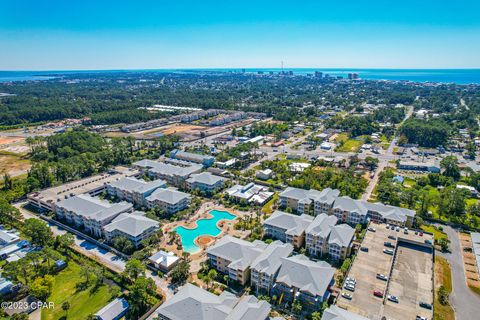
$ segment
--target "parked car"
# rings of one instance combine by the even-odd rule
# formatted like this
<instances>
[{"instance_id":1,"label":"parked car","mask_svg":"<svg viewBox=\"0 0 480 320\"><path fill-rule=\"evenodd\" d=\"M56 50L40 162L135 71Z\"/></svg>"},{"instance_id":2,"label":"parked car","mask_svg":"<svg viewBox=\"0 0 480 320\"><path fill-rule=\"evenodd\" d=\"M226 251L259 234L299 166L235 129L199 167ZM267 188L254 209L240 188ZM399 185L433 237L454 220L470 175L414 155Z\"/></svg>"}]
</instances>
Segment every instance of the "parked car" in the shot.
<instances>
[{"instance_id":1,"label":"parked car","mask_svg":"<svg viewBox=\"0 0 480 320\"><path fill-rule=\"evenodd\" d=\"M373 227L368 227L368 231L375 232L376 232L376 229Z\"/></svg>"},{"instance_id":2,"label":"parked car","mask_svg":"<svg viewBox=\"0 0 480 320\"><path fill-rule=\"evenodd\" d=\"M344 289L354 292L355 290L355 286L348 284L347 283L344 287Z\"/></svg>"},{"instance_id":3,"label":"parked car","mask_svg":"<svg viewBox=\"0 0 480 320\"><path fill-rule=\"evenodd\" d=\"M368 247L363 247L363 245L360 249L361 251L368 252L369 251Z\"/></svg>"},{"instance_id":4,"label":"parked car","mask_svg":"<svg viewBox=\"0 0 480 320\"><path fill-rule=\"evenodd\" d=\"M422 316L417 315L416 318L416 320L427 320L427 318Z\"/></svg>"},{"instance_id":5,"label":"parked car","mask_svg":"<svg viewBox=\"0 0 480 320\"><path fill-rule=\"evenodd\" d=\"M356 284L356 279L352 277L347 277L346 280L348 282L352 282Z\"/></svg>"},{"instance_id":6,"label":"parked car","mask_svg":"<svg viewBox=\"0 0 480 320\"><path fill-rule=\"evenodd\" d=\"M390 225L388 224L386 224L386 229L389 229L390 227Z\"/></svg>"},{"instance_id":7,"label":"parked car","mask_svg":"<svg viewBox=\"0 0 480 320\"><path fill-rule=\"evenodd\" d=\"M350 300L352 299L352 295L348 293L344 292L342 292L341 296L342 294L342 298L343 297L346 299Z\"/></svg>"},{"instance_id":8,"label":"parked car","mask_svg":"<svg viewBox=\"0 0 480 320\"><path fill-rule=\"evenodd\" d=\"M431 310L432 308L432 304L425 302L423 302L423 301L419 303L420 307L421 307Z\"/></svg>"},{"instance_id":9,"label":"parked car","mask_svg":"<svg viewBox=\"0 0 480 320\"><path fill-rule=\"evenodd\" d=\"M388 237L389 239L396 240L396 237L392 235L389 235Z\"/></svg>"},{"instance_id":10,"label":"parked car","mask_svg":"<svg viewBox=\"0 0 480 320\"><path fill-rule=\"evenodd\" d=\"M393 255L394 253L394 251L390 249L385 249L382 251L386 254Z\"/></svg>"},{"instance_id":11,"label":"parked car","mask_svg":"<svg viewBox=\"0 0 480 320\"><path fill-rule=\"evenodd\" d=\"M395 248L395 245L390 242L384 242L384 246L391 248Z\"/></svg>"},{"instance_id":12,"label":"parked car","mask_svg":"<svg viewBox=\"0 0 480 320\"><path fill-rule=\"evenodd\" d=\"M374 290L373 293L374 296L378 297L383 298L383 292L379 290Z\"/></svg>"},{"instance_id":13,"label":"parked car","mask_svg":"<svg viewBox=\"0 0 480 320\"><path fill-rule=\"evenodd\" d=\"M397 303L399 302L397 297L392 295L388 295L387 299L390 301Z\"/></svg>"},{"instance_id":14,"label":"parked car","mask_svg":"<svg viewBox=\"0 0 480 320\"><path fill-rule=\"evenodd\" d=\"M399 232L400 230L400 228L398 226L395 228L396 232Z\"/></svg>"},{"instance_id":15,"label":"parked car","mask_svg":"<svg viewBox=\"0 0 480 320\"><path fill-rule=\"evenodd\" d=\"M378 274L377 272L376 278L381 280L386 281L388 280L388 277L387 276L383 274Z\"/></svg>"}]
</instances>

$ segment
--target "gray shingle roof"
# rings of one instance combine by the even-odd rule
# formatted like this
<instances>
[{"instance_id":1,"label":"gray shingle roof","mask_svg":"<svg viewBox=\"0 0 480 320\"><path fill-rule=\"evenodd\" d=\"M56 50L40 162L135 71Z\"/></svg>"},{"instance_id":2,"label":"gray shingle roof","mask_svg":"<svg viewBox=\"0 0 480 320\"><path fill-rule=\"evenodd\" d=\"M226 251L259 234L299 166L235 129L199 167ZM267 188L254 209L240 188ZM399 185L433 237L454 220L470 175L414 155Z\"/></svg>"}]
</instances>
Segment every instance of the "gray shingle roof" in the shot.
<instances>
[{"instance_id":1,"label":"gray shingle roof","mask_svg":"<svg viewBox=\"0 0 480 320\"><path fill-rule=\"evenodd\" d=\"M273 275L277 272L281 265L281 258L290 256L293 251L293 246L290 244L286 244L279 241L275 241L270 243L266 249L253 261L251 265L251 269L255 269L259 272L264 273L269 275Z\"/></svg>"},{"instance_id":2,"label":"gray shingle roof","mask_svg":"<svg viewBox=\"0 0 480 320\"><path fill-rule=\"evenodd\" d=\"M326 188L321 191L316 190L312 189L308 190L297 188L291 187L287 187L281 194L280 192L280 197L285 197L295 199L304 203L312 201L318 201L331 204L340 193L340 191L336 189Z\"/></svg>"},{"instance_id":3,"label":"gray shingle roof","mask_svg":"<svg viewBox=\"0 0 480 320\"><path fill-rule=\"evenodd\" d=\"M228 267L237 270L244 270L249 267L254 260L263 252L267 246L264 242L258 241L250 242L227 235L219 240L212 246L206 250L207 253L221 258L231 262Z\"/></svg>"},{"instance_id":4,"label":"gray shingle roof","mask_svg":"<svg viewBox=\"0 0 480 320\"><path fill-rule=\"evenodd\" d=\"M259 300L253 296L244 296L231 312L226 318L225 320L263 320L267 319L270 311L271 307L269 303L263 300Z\"/></svg>"},{"instance_id":5,"label":"gray shingle roof","mask_svg":"<svg viewBox=\"0 0 480 320\"><path fill-rule=\"evenodd\" d=\"M329 264L323 261L314 262L304 255L298 255L286 258L281 258L282 264L277 277L276 282L282 283L290 287L296 287L301 291L309 293L316 296L323 296L327 290L336 270L329 265Z\"/></svg>"},{"instance_id":6,"label":"gray shingle roof","mask_svg":"<svg viewBox=\"0 0 480 320\"><path fill-rule=\"evenodd\" d=\"M130 210L134 206L129 203L124 201L117 203L110 203L107 201L96 198L86 194L82 194L61 201L56 204L57 207L60 207L84 217L100 221Z\"/></svg>"},{"instance_id":7,"label":"gray shingle roof","mask_svg":"<svg viewBox=\"0 0 480 320\"><path fill-rule=\"evenodd\" d=\"M368 211L368 210L365 205L366 202L364 201L355 200L347 196L343 197L338 197L335 201L333 205L333 209L339 209L343 211L354 212L355 212L361 215L367 215Z\"/></svg>"},{"instance_id":8,"label":"gray shingle roof","mask_svg":"<svg viewBox=\"0 0 480 320\"><path fill-rule=\"evenodd\" d=\"M143 180L132 177L125 177L125 178L115 181L110 184L112 187L131 192L145 193L156 189L161 188L166 186L166 181L162 180L155 180L147 182Z\"/></svg>"},{"instance_id":9,"label":"gray shingle roof","mask_svg":"<svg viewBox=\"0 0 480 320\"><path fill-rule=\"evenodd\" d=\"M353 239L355 231L356 230L346 224L341 224L332 227L328 241L329 244L336 244L342 247L348 247Z\"/></svg>"},{"instance_id":10,"label":"gray shingle roof","mask_svg":"<svg viewBox=\"0 0 480 320\"><path fill-rule=\"evenodd\" d=\"M189 179L187 179L188 184L189 183L201 183L207 185L213 185L221 181L225 181L226 179L222 177L214 175L209 172L201 172L203 173L196 174L192 174Z\"/></svg>"},{"instance_id":11,"label":"gray shingle roof","mask_svg":"<svg viewBox=\"0 0 480 320\"><path fill-rule=\"evenodd\" d=\"M134 163L134 165L140 167L148 169L154 173L159 173L166 176L180 176L186 178L190 175L201 170L203 166L199 164L177 161L171 160L173 159L168 160L169 163L155 161L147 159L143 159Z\"/></svg>"},{"instance_id":12,"label":"gray shingle roof","mask_svg":"<svg viewBox=\"0 0 480 320\"><path fill-rule=\"evenodd\" d=\"M149 218L137 213L127 214L129 213L123 213L117 217L110 223L104 227L105 231L109 232L113 232L114 230L118 230L135 237L141 234L145 231L155 226L159 226L159 222Z\"/></svg>"},{"instance_id":13,"label":"gray shingle roof","mask_svg":"<svg viewBox=\"0 0 480 320\"><path fill-rule=\"evenodd\" d=\"M194 285L188 283L180 289L173 297L169 299L156 310L157 313L174 320L224 320L239 300L232 294L225 291L219 296L213 294Z\"/></svg>"},{"instance_id":14,"label":"gray shingle roof","mask_svg":"<svg viewBox=\"0 0 480 320\"><path fill-rule=\"evenodd\" d=\"M317 215L311 224L306 228L306 232L307 234L311 234L319 237L326 238L328 237L331 231L332 227L336 224L338 220L336 216L330 215L330 216L323 213L318 215Z\"/></svg>"},{"instance_id":15,"label":"gray shingle roof","mask_svg":"<svg viewBox=\"0 0 480 320\"><path fill-rule=\"evenodd\" d=\"M154 191L151 195L146 198L147 201L153 201L157 200L170 204L176 204L180 202L185 199L191 198L190 194L179 191L174 189L169 188L167 189L158 189Z\"/></svg>"},{"instance_id":16,"label":"gray shingle roof","mask_svg":"<svg viewBox=\"0 0 480 320\"><path fill-rule=\"evenodd\" d=\"M285 229L287 234L296 235L301 235L314 219L313 217L305 214L300 215L300 216L276 210L269 218L264 221L263 226L268 225L280 228Z\"/></svg>"},{"instance_id":17,"label":"gray shingle roof","mask_svg":"<svg viewBox=\"0 0 480 320\"><path fill-rule=\"evenodd\" d=\"M324 311L321 320L369 320L368 318L358 315L344 309L340 308L336 305L332 305Z\"/></svg>"},{"instance_id":18,"label":"gray shingle roof","mask_svg":"<svg viewBox=\"0 0 480 320\"><path fill-rule=\"evenodd\" d=\"M108 304L100 310L95 314L99 319L104 320L111 320L115 319L123 313L129 308L128 302L124 299L117 298Z\"/></svg>"}]
</instances>

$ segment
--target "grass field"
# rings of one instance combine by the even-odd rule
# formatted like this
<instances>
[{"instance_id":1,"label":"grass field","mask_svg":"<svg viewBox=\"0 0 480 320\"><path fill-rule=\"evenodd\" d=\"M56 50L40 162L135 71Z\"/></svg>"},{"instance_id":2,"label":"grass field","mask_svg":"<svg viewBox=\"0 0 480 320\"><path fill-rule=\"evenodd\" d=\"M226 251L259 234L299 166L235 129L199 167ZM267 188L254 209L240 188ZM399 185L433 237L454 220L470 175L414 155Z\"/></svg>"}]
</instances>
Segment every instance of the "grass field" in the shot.
<instances>
[{"instance_id":1,"label":"grass field","mask_svg":"<svg viewBox=\"0 0 480 320\"><path fill-rule=\"evenodd\" d=\"M435 241L437 242L442 238L446 238L448 241L448 235L442 231L438 230L438 229L431 225L423 225L421 228L423 231L428 232L433 234L434 236Z\"/></svg>"},{"instance_id":2,"label":"grass field","mask_svg":"<svg viewBox=\"0 0 480 320\"><path fill-rule=\"evenodd\" d=\"M68 301L71 307L68 311L68 319L86 319L88 315L93 314L99 310L104 306L112 299L110 287L107 285L103 285L93 292L93 285L83 290L77 289L77 285L85 280L81 275L81 266L71 260L66 268L56 275L52 293L48 299L49 302L54 302L55 306L53 309L42 309L41 320L53 320L62 319L67 314L62 309L62 303Z\"/></svg>"},{"instance_id":3,"label":"grass field","mask_svg":"<svg viewBox=\"0 0 480 320\"><path fill-rule=\"evenodd\" d=\"M443 285L448 293L451 293L452 289L451 271L449 263L443 258L439 256L435 256L435 290L434 313L434 320L454 320L455 316L454 311L450 305L443 305L439 302L437 293L439 286Z\"/></svg>"},{"instance_id":4,"label":"grass field","mask_svg":"<svg viewBox=\"0 0 480 320\"><path fill-rule=\"evenodd\" d=\"M6 151L0 151L0 175L4 175L6 172L12 176L17 176L27 172L31 165L29 160L25 155Z\"/></svg>"},{"instance_id":5,"label":"grass field","mask_svg":"<svg viewBox=\"0 0 480 320\"><path fill-rule=\"evenodd\" d=\"M273 207L274 203L278 200L279 197L278 194L274 194L272 198L262 207L261 212L265 214L270 215L273 213Z\"/></svg>"},{"instance_id":6,"label":"grass field","mask_svg":"<svg viewBox=\"0 0 480 320\"><path fill-rule=\"evenodd\" d=\"M358 140L354 139L350 139L346 133L340 133L334 140L338 143L344 142L335 149L335 151L342 152L357 152L364 143L364 140L360 137L358 137Z\"/></svg>"}]
</instances>

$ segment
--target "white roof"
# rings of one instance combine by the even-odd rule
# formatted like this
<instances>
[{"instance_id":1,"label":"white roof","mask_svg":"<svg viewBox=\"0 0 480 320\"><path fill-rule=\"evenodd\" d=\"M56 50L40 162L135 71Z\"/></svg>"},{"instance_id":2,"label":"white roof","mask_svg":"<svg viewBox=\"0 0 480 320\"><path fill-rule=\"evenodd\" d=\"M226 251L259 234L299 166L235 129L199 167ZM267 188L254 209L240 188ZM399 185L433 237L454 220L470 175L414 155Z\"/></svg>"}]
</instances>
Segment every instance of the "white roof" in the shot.
<instances>
[{"instance_id":1,"label":"white roof","mask_svg":"<svg viewBox=\"0 0 480 320\"><path fill-rule=\"evenodd\" d=\"M149 260L168 269L171 265L175 264L179 259L174 253L170 252L166 252L162 250L161 250L149 257Z\"/></svg>"}]
</instances>

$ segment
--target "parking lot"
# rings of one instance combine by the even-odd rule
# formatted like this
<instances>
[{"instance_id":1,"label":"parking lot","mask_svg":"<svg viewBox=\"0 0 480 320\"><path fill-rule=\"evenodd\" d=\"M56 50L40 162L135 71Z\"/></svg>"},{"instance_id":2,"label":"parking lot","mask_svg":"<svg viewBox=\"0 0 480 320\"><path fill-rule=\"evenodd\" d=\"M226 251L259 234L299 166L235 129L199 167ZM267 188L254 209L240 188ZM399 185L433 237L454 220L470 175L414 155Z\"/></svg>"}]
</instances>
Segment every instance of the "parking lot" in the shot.
<instances>
[{"instance_id":1,"label":"parking lot","mask_svg":"<svg viewBox=\"0 0 480 320\"><path fill-rule=\"evenodd\" d=\"M395 319L398 315L402 315L402 319L415 319L418 314L429 319L433 319L433 310L426 309L419 306L419 302L426 302L433 305L432 276L433 261L432 258L432 250L413 245L400 242L397 249L396 258L393 267L391 277L387 294L396 296L399 300L399 304L387 300L384 311L384 315L389 319Z\"/></svg>"},{"instance_id":2,"label":"parking lot","mask_svg":"<svg viewBox=\"0 0 480 320\"><path fill-rule=\"evenodd\" d=\"M342 292L348 293L352 295L351 299L340 296L337 301L338 306L373 320L380 320L384 315L388 319L415 319L416 315L422 315L431 320L432 316L431 311L419 307L419 301L433 303L432 290L432 275L433 257L430 250L416 250L417 246L406 244L402 241L394 261L394 255L384 253L384 249L390 249L383 243L390 242L397 247L397 238L420 243L433 240L431 236L426 234L420 235L412 231L405 234L403 229L397 230L387 229L385 224L371 224L377 232L367 231L361 246L368 248L368 252L359 250L348 275L349 278L355 278L356 282L354 293L343 288ZM394 295L399 299L399 303L387 302L386 295ZM384 298L376 297L373 293L376 289L384 294ZM377 278L377 274L383 274L390 278L386 281Z\"/></svg>"}]
</instances>

